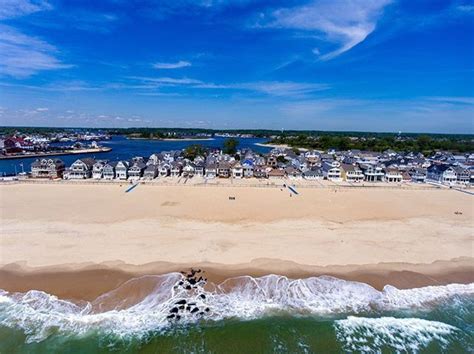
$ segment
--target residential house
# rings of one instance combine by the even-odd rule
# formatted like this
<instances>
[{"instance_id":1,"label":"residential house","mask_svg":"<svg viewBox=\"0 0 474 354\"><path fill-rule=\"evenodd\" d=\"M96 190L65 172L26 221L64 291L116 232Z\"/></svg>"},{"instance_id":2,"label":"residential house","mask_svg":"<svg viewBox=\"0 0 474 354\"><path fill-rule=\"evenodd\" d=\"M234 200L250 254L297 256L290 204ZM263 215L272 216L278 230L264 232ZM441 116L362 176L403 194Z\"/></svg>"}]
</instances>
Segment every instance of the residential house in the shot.
<instances>
[{"instance_id":1,"label":"residential house","mask_svg":"<svg viewBox=\"0 0 474 354\"><path fill-rule=\"evenodd\" d=\"M335 164L331 163L324 162L322 166L322 170L324 178L325 179L333 181L341 181L342 179L341 168Z\"/></svg>"},{"instance_id":2,"label":"residential house","mask_svg":"<svg viewBox=\"0 0 474 354\"><path fill-rule=\"evenodd\" d=\"M137 180L141 178L146 168L146 165L142 159L138 159L134 162L133 162L129 168L128 173L128 179L131 180Z\"/></svg>"},{"instance_id":3,"label":"residential house","mask_svg":"<svg viewBox=\"0 0 474 354\"><path fill-rule=\"evenodd\" d=\"M254 173L254 164L253 160L247 159L242 163L243 173L245 178L249 178L253 177Z\"/></svg>"},{"instance_id":4,"label":"residential house","mask_svg":"<svg viewBox=\"0 0 474 354\"><path fill-rule=\"evenodd\" d=\"M364 177L365 181L372 182L378 182L383 181L385 174L383 170L382 166L371 164L363 164L359 165L364 174Z\"/></svg>"},{"instance_id":5,"label":"residential house","mask_svg":"<svg viewBox=\"0 0 474 354\"><path fill-rule=\"evenodd\" d=\"M158 175L158 165L156 164L150 163L152 164L148 164L143 173L143 178L149 180L155 179Z\"/></svg>"},{"instance_id":6,"label":"residential house","mask_svg":"<svg viewBox=\"0 0 474 354\"><path fill-rule=\"evenodd\" d=\"M165 162L161 162L159 165L158 170L159 177L166 177L170 175L171 170L171 166L170 164Z\"/></svg>"},{"instance_id":7,"label":"residential house","mask_svg":"<svg viewBox=\"0 0 474 354\"><path fill-rule=\"evenodd\" d=\"M112 180L116 178L115 167L116 169L117 162L115 161L111 161L113 162L109 162L104 165L102 171L102 178L106 180Z\"/></svg>"},{"instance_id":8,"label":"residential house","mask_svg":"<svg viewBox=\"0 0 474 354\"><path fill-rule=\"evenodd\" d=\"M43 159L38 159L34 161L31 165L31 176L34 178L62 178L65 169L65 165L63 161L59 159L55 158L41 158Z\"/></svg>"},{"instance_id":9,"label":"residential house","mask_svg":"<svg viewBox=\"0 0 474 354\"><path fill-rule=\"evenodd\" d=\"M95 162L95 160L91 158L84 158L76 160L73 164L72 164L68 170L67 177L69 179L84 179L91 178L92 174L92 169Z\"/></svg>"},{"instance_id":10,"label":"residential house","mask_svg":"<svg viewBox=\"0 0 474 354\"><path fill-rule=\"evenodd\" d=\"M213 162L207 162L205 168L205 177L209 179L212 179L217 177L217 164Z\"/></svg>"},{"instance_id":11,"label":"residential house","mask_svg":"<svg viewBox=\"0 0 474 354\"><path fill-rule=\"evenodd\" d=\"M457 183L462 184L468 184L470 183L471 171L467 168L462 167L460 166L456 166L458 167L454 167L457 179Z\"/></svg>"},{"instance_id":12,"label":"residential house","mask_svg":"<svg viewBox=\"0 0 474 354\"><path fill-rule=\"evenodd\" d=\"M228 161L220 161L217 166L217 175L221 178L226 178L230 177L231 171L231 167Z\"/></svg>"},{"instance_id":13,"label":"residential house","mask_svg":"<svg viewBox=\"0 0 474 354\"><path fill-rule=\"evenodd\" d=\"M171 177L178 177L181 175L183 167L181 162L175 161L174 160L171 164L171 168L170 173Z\"/></svg>"},{"instance_id":14,"label":"residential house","mask_svg":"<svg viewBox=\"0 0 474 354\"><path fill-rule=\"evenodd\" d=\"M194 176L195 172L195 166L193 163L189 162L184 166L182 171L183 177L187 177L189 178Z\"/></svg>"},{"instance_id":15,"label":"residential house","mask_svg":"<svg viewBox=\"0 0 474 354\"><path fill-rule=\"evenodd\" d=\"M270 155L267 159L267 160L266 164L271 167L276 167L278 163L277 156L273 155Z\"/></svg>"},{"instance_id":16,"label":"residential house","mask_svg":"<svg viewBox=\"0 0 474 354\"><path fill-rule=\"evenodd\" d=\"M281 179L285 178L285 170L281 169L272 168L268 173L268 178L273 179Z\"/></svg>"},{"instance_id":17,"label":"residential house","mask_svg":"<svg viewBox=\"0 0 474 354\"><path fill-rule=\"evenodd\" d=\"M309 170L306 170L303 174L303 176L305 179L312 180L322 179L324 177L322 169L318 167L314 167Z\"/></svg>"},{"instance_id":18,"label":"residential house","mask_svg":"<svg viewBox=\"0 0 474 354\"><path fill-rule=\"evenodd\" d=\"M241 162L237 162L232 168L232 177L238 179L240 179L244 177L244 170L242 164L239 163Z\"/></svg>"},{"instance_id":19,"label":"residential house","mask_svg":"<svg viewBox=\"0 0 474 354\"><path fill-rule=\"evenodd\" d=\"M349 164L341 164L341 178L349 182L360 182L364 180L364 175L361 169L357 166Z\"/></svg>"},{"instance_id":20,"label":"residential house","mask_svg":"<svg viewBox=\"0 0 474 354\"><path fill-rule=\"evenodd\" d=\"M205 172L204 163L204 161L205 160L201 159L196 162L197 159L195 159L195 170L194 175L198 177L203 177Z\"/></svg>"},{"instance_id":21,"label":"residential house","mask_svg":"<svg viewBox=\"0 0 474 354\"><path fill-rule=\"evenodd\" d=\"M115 174L117 179L122 180L127 180L128 176L128 172L130 165L131 164L127 161L123 160L119 161L118 161L115 167Z\"/></svg>"},{"instance_id":22,"label":"residential house","mask_svg":"<svg viewBox=\"0 0 474 354\"><path fill-rule=\"evenodd\" d=\"M420 183L425 183L427 177L427 173L426 169L417 167L419 168L413 168L408 171L411 177L411 181L413 182Z\"/></svg>"},{"instance_id":23,"label":"residential house","mask_svg":"<svg viewBox=\"0 0 474 354\"><path fill-rule=\"evenodd\" d=\"M103 169L107 162L108 161L103 160L99 160L93 165L92 172L92 178L95 179L102 179L103 177Z\"/></svg>"},{"instance_id":24,"label":"residential house","mask_svg":"<svg viewBox=\"0 0 474 354\"><path fill-rule=\"evenodd\" d=\"M455 169L451 166L446 164L436 164L431 166L427 170L427 179L439 182L440 183L444 183L449 184L457 182L457 177Z\"/></svg>"},{"instance_id":25,"label":"residential house","mask_svg":"<svg viewBox=\"0 0 474 354\"><path fill-rule=\"evenodd\" d=\"M384 180L387 182L393 182L398 183L402 182L403 177L402 174L398 168L393 167L389 167L384 169L385 175Z\"/></svg>"},{"instance_id":26,"label":"residential house","mask_svg":"<svg viewBox=\"0 0 474 354\"><path fill-rule=\"evenodd\" d=\"M262 166L258 165L260 166L255 166L253 172L253 176L256 178L268 178L268 170L271 169L264 166Z\"/></svg>"},{"instance_id":27,"label":"residential house","mask_svg":"<svg viewBox=\"0 0 474 354\"><path fill-rule=\"evenodd\" d=\"M298 179L302 178L302 172L298 169L292 166L289 166L284 169L285 174L288 178L293 179Z\"/></svg>"}]
</instances>

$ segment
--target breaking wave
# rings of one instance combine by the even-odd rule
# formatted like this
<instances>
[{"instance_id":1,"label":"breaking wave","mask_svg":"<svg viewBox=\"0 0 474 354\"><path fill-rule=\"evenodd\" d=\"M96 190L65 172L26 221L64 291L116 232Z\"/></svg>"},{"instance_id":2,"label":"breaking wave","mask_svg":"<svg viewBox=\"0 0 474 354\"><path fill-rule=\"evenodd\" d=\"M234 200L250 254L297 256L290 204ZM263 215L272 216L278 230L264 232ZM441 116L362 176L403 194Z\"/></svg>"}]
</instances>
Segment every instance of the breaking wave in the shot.
<instances>
[{"instance_id":1,"label":"breaking wave","mask_svg":"<svg viewBox=\"0 0 474 354\"><path fill-rule=\"evenodd\" d=\"M474 284L454 284L402 290L387 285L381 292L367 284L343 280L327 276L293 280L283 276L271 275L257 278L246 276L229 279L220 284L207 283L203 277L191 281L184 275L177 272L156 276L145 276L129 280L118 288L103 295L91 302L79 302L63 300L41 291L32 290L25 293L10 293L0 290L0 325L23 330L29 342L40 342L55 333L78 336L85 335L93 331L102 334L123 337L142 337L182 325L204 321L218 321L233 318L247 320L283 313L295 315L307 315L345 317L349 315L404 310L419 310L428 309L456 296L474 296ZM338 335L350 338L358 331L367 331L375 341L400 345L396 338L385 335L388 330L428 339L450 333L456 329L448 325L421 320L386 318L373 319L356 317L350 317L334 322ZM363 345L353 340L349 347Z\"/></svg>"},{"instance_id":2,"label":"breaking wave","mask_svg":"<svg viewBox=\"0 0 474 354\"><path fill-rule=\"evenodd\" d=\"M415 318L395 318L391 317L373 318L367 318L350 316L346 319L336 321L335 325L336 329L336 335L346 351L369 352L381 352L382 349L389 348L398 352L417 352L428 347L430 344L435 343L444 349L448 346L451 341L455 339L460 330L455 327L444 323Z\"/></svg>"}]
</instances>

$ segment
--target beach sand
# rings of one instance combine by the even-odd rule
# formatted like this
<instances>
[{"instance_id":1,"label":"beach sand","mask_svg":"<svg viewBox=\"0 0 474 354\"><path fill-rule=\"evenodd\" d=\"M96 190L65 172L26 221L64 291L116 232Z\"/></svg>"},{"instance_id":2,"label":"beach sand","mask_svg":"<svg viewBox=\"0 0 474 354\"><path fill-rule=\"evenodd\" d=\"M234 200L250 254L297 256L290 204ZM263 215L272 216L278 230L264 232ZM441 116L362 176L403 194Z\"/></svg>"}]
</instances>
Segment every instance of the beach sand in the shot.
<instances>
[{"instance_id":1,"label":"beach sand","mask_svg":"<svg viewBox=\"0 0 474 354\"><path fill-rule=\"evenodd\" d=\"M61 296L89 298L115 287L124 281L138 275L164 273L198 265L207 270L215 281L241 274L258 275L274 273L297 277L328 274L345 279L364 281L378 288L386 284L406 287L474 281L473 244L474 196L448 189L348 188L300 188L300 194L291 196L288 190L279 188L170 186L140 185L129 193L124 193L129 184L22 184L0 185L0 244L0 288L10 291L43 290Z\"/></svg>"}]
</instances>

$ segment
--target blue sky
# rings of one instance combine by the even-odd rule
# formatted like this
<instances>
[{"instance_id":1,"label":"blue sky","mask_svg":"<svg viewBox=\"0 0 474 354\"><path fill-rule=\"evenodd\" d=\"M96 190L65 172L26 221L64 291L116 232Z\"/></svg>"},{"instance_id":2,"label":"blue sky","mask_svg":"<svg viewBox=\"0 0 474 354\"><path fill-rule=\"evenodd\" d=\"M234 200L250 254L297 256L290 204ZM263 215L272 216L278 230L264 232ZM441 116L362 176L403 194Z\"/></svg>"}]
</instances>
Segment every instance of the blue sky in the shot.
<instances>
[{"instance_id":1,"label":"blue sky","mask_svg":"<svg viewBox=\"0 0 474 354\"><path fill-rule=\"evenodd\" d=\"M474 2L461 0L308 0L304 1L228 0L112 0L92 1L0 0L0 125L115 127L146 126L225 128L250 128L474 133Z\"/></svg>"}]
</instances>

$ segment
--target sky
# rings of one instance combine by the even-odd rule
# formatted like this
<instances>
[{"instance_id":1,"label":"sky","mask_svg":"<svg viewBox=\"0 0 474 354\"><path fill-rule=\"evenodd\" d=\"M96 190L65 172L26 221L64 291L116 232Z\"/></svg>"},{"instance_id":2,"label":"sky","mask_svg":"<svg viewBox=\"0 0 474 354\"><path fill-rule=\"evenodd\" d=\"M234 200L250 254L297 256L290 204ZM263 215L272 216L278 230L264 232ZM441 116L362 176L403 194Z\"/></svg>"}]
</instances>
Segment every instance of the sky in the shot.
<instances>
[{"instance_id":1,"label":"sky","mask_svg":"<svg viewBox=\"0 0 474 354\"><path fill-rule=\"evenodd\" d=\"M463 0L284 0L109 0L93 1L67 0L0 0L0 125L79 127L187 127L222 129L247 128L400 132L474 133L474 2Z\"/></svg>"}]
</instances>

